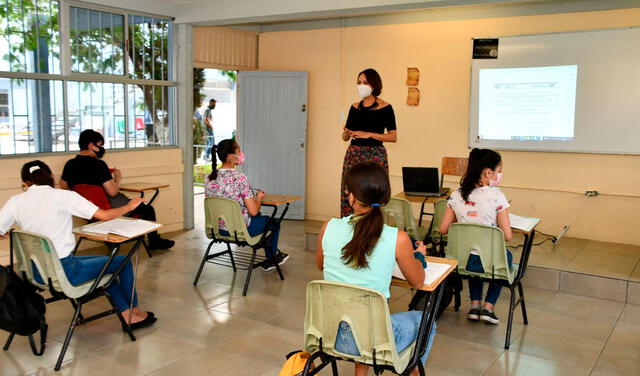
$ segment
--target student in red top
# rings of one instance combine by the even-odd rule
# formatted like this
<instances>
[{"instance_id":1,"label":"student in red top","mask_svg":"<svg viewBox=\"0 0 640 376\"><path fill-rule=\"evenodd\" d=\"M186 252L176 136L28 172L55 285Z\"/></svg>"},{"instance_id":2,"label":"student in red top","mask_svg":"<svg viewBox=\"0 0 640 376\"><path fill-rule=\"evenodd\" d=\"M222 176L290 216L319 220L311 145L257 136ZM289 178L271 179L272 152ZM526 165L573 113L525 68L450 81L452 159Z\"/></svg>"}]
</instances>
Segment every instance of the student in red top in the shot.
<instances>
[{"instance_id":1,"label":"student in red top","mask_svg":"<svg viewBox=\"0 0 640 376\"><path fill-rule=\"evenodd\" d=\"M63 189L73 189L73 185L80 184L96 185L103 188L108 197L112 208L117 208L128 205L130 199L119 191L119 186L121 178L121 172L117 168L113 168L113 176L108 166L102 159L105 153L103 136L94 130L88 129L80 133L79 141L80 153L65 163L59 186ZM164 239L156 232L148 233L148 244L150 249L169 249L176 243L172 240ZM156 221L155 209L151 205L142 204L134 211L126 214L127 216L138 215L143 219Z\"/></svg>"}]
</instances>

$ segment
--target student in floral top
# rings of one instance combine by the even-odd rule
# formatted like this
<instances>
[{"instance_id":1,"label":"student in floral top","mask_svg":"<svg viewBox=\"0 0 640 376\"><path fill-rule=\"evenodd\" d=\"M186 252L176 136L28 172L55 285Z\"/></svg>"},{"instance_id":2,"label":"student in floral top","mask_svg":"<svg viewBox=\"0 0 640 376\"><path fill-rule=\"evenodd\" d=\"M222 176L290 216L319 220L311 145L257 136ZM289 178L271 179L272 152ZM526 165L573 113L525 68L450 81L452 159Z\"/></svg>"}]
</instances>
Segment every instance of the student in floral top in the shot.
<instances>
[{"instance_id":1,"label":"student in floral top","mask_svg":"<svg viewBox=\"0 0 640 376\"><path fill-rule=\"evenodd\" d=\"M215 158L212 164L212 171L205 184L205 197L222 197L238 201L250 235L255 236L263 233L266 229L269 220L268 216L260 215L260 211L262 200L265 196L265 192L257 190L255 195L246 176L237 170L236 166L244 163L244 155L240 150L240 146L233 140L227 139L220 142L214 149L222 164L220 168L217 168ZM281 265L289 258L288 254L278 251L279 223L273 231L273 236L269 245L265 247L265 253L270 262L266 262L261 265L262 269L266 271L275 269L275 262ZM220 221L220 233L225 236L229 235L223 221Z\"/></svg>"},{"instance_id":2,"label":"student in floral top","mask_svg":"<svg viewBox=\"0 0 640 376\"><path fill-rule=\"evenodd\" d=\"M461 181L461 188L454 192L448 202L448 206L439 229L441 233L446 234L451 224L455 222L466 223L473 223L498 227L503 231L506 242L513 238L508 213L509 201L497 186L502 178L502 162L500 154L490 149L480 149L474 148L469 155L467 170ZM483 307L481 311L481 302L483 290L483 282L475 279L469 279L469 289L471 304L468 319L474 321L480 320L493 324L499 324L499 320L493 311L502 287L498 284L491 283L488 288ZM472 249L466 269L473 272L484 272L478 252ZM510 269L512 266L512 253L505 249Z\"/></svg>"}]
</instances>

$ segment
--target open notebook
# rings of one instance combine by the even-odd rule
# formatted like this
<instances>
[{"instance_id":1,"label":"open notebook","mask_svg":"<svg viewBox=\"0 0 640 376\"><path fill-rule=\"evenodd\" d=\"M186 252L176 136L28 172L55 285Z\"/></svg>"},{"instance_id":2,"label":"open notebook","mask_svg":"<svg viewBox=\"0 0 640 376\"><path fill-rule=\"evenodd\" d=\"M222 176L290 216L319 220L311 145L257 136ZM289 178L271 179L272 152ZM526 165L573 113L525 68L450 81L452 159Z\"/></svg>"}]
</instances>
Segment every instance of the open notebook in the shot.
<instances>
[{"instance_id":1,"label":"open notebook","mask_svg":"<svg viewBox=\"0 0 640 376\"><path fill-rule=\"evenodd\" d=\"M529 231L533 229L537 225L540 220L539 218L528 217L520 216L510 213L509 212L509 216L511 227L525 231Z\"/></svg>"},{"instance_id":2,"label":"open notebook","mask_svg":"<svg viewBox=\"0 0 640 376\"><path fill-rule=\"evenodd\" d=\"M129 219L117 218L115 219L95 224L91 224L83 227L83 231L101 234L110 234L108 233L119 235L126 237L134 237L159 228L161 225L149 221L137 219Z\"/></svg>"},{"instance_id":3,"label":"open notebook","mask_svg":"<svg viewBox=\"0 0 640 376\"><path fill-rule=\"evenodd\" d=\"M425 270L425 279L424 284L429 285L436 281L439 278L448 271L452 267L448 264L444 263L440 263L427 261L427 267ZM406 280L400 269L396 263L392 276L394 277Z\"/></svg>"}]
</instances>

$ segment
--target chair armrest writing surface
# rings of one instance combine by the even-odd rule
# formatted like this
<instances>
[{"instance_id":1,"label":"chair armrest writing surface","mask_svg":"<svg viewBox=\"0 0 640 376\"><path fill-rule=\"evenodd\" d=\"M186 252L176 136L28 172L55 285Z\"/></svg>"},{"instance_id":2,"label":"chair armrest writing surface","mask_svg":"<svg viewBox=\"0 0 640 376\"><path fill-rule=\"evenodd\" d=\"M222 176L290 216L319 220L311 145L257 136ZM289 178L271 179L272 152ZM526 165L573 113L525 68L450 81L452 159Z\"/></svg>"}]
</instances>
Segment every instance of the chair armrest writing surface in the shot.
<instances>
[{"instance_id":1,"label":"chair armrest writing surface","mask_svg":"<svg viewBox=\"0 0 640 376\"><path fill-rule=\"evenodd\" d=\"M100 242L104 242L116 244L121 244L127 242L131 240L145 235L151 232L157 231L159 228L152 229L130 237L113 234L105 234L95 233L90 231L92 225L103 223L105 221L99 221L73 229L74 234L86 239L95 241ZM137 219L126 218L128 217L120 217L123 219L135 221ZM153 223L159 224L160 223L154 222ZM151 222L153 221L146 221Z\"/></svg>"},{"instance_id":2,"label":"chair armrest writing surface","mask_svg":"<svg viewBox=\"0 0 640 376\"><path fill-rule=\"evenodd\" d=\"M266 194L262 201L262 205L271 206L276 206L290 203L299 200L303 197L299 196L292 195L272 194Z\"/></svg>"},{"instance_id":3,"label":"chair armrest writing surface","mask_svg":"<svg viewBox=\"0 0 640 376\"><path fill-rule=\"evenodd\" d=\"M449 269L444 273L436 280L432 283L427 285L423 285L417 289L424 291L431 292L435 290L444 280L450 274L454 271L457 265L457 261L455 260L437 257L427 256L425 258L427 262L427 268L425 272L428 273L429 269L428 265L431 261L432 263L449 264ZM412 288L410 284L405 280L393 277L391 283L391 285L408 288Z\"/></svg>"},{"instance_id":4,"label":"chair armrest writing surface","mask_svg":"<svg viewBox=\"0 0 640 376\"><path fill-rule=\"evenodd\" d=\"M169 187L168 184L157 183L139 182L134 182L130 183L121 184L118 188L122 191L131 192L142 192L147 191L156 190Z\"/></svg>"}]
</instances>

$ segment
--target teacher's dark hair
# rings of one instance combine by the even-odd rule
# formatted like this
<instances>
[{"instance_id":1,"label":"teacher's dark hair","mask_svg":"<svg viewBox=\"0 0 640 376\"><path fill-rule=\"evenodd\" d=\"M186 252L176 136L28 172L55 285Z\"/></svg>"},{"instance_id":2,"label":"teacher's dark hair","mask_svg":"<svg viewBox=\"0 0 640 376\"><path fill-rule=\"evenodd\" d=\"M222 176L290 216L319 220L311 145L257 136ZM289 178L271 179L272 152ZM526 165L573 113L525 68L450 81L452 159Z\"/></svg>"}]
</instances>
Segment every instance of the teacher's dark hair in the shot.
<instances>
[{"instance_id":1,"label":"teacher's dark hair","mask_svg":"<svg viewBox=\"0 0 640 376\"><path fill-rule=\"evenodd\" d=\"M371 86L372 90L371 96L378 97L381 93L383 87L381 78L376 69L368 68L359 73L358 76L363 75L365 76L368 83Z\"/></svg>"},{"instance_id":2,"label":"teacher's dark hair","mask_svg":"<svg viewBox=\"0 0 640 376\"><path fill-rule=\"evenodd\" d=\"M33 160L35 161L28 162L23 165L21 171L21 180L26 183L30 183L34 185L48 185L54 188L54 181L53 177L52 172L48 165L43 162L39 160Z\"/></svg>"},{"instance_id":3,"label":"teacher's dark hair","mask_svg":"<svg viewBox=\"0 0 640 376\"><path fill-rule=\"evenodd\" d=\"M373 206L367 214L355 219L353 238L343 247L341 258L345 265L358 269L369 267L367 258L371 253L382 233L384 221L381 205L385 205L389 202L391 191L388 174L382 166L372 162L364 162L356 165L349 170L345 177L346 188L363 206Z\"/></svg>"},{"instance_id":4,"label":"teacher's dark hair","mask_svg":"<svg viewBox=\"0 0 640 376\"><path fill-rule=\"evenodd\" d=\"M213 151L218 157L222 163L226 162L227 158L230 154L236 154L236 150L238 146L237 142L231 139L226 139L221 141L216 145L213 146ZM212 181L217 179L217 162L215 157L212 162L212 171L207 178Z\"/></svg>"},{"instance_id":5,"label":"teacher's dark hair","mask_svg":"<svg viewBox=\"0 0 640 376\"><path fill-rule=\"evenodd\" d=\"M476 187L481 180L481 175L485 168L488 168L493 171L502 162L501 155L497 152L490 149L485 149L473 148L469 155L467 169L464 175L461 179L460 186L460 191L463 199L467 201L471 193Z\"/></svg>"}]
</instances>

